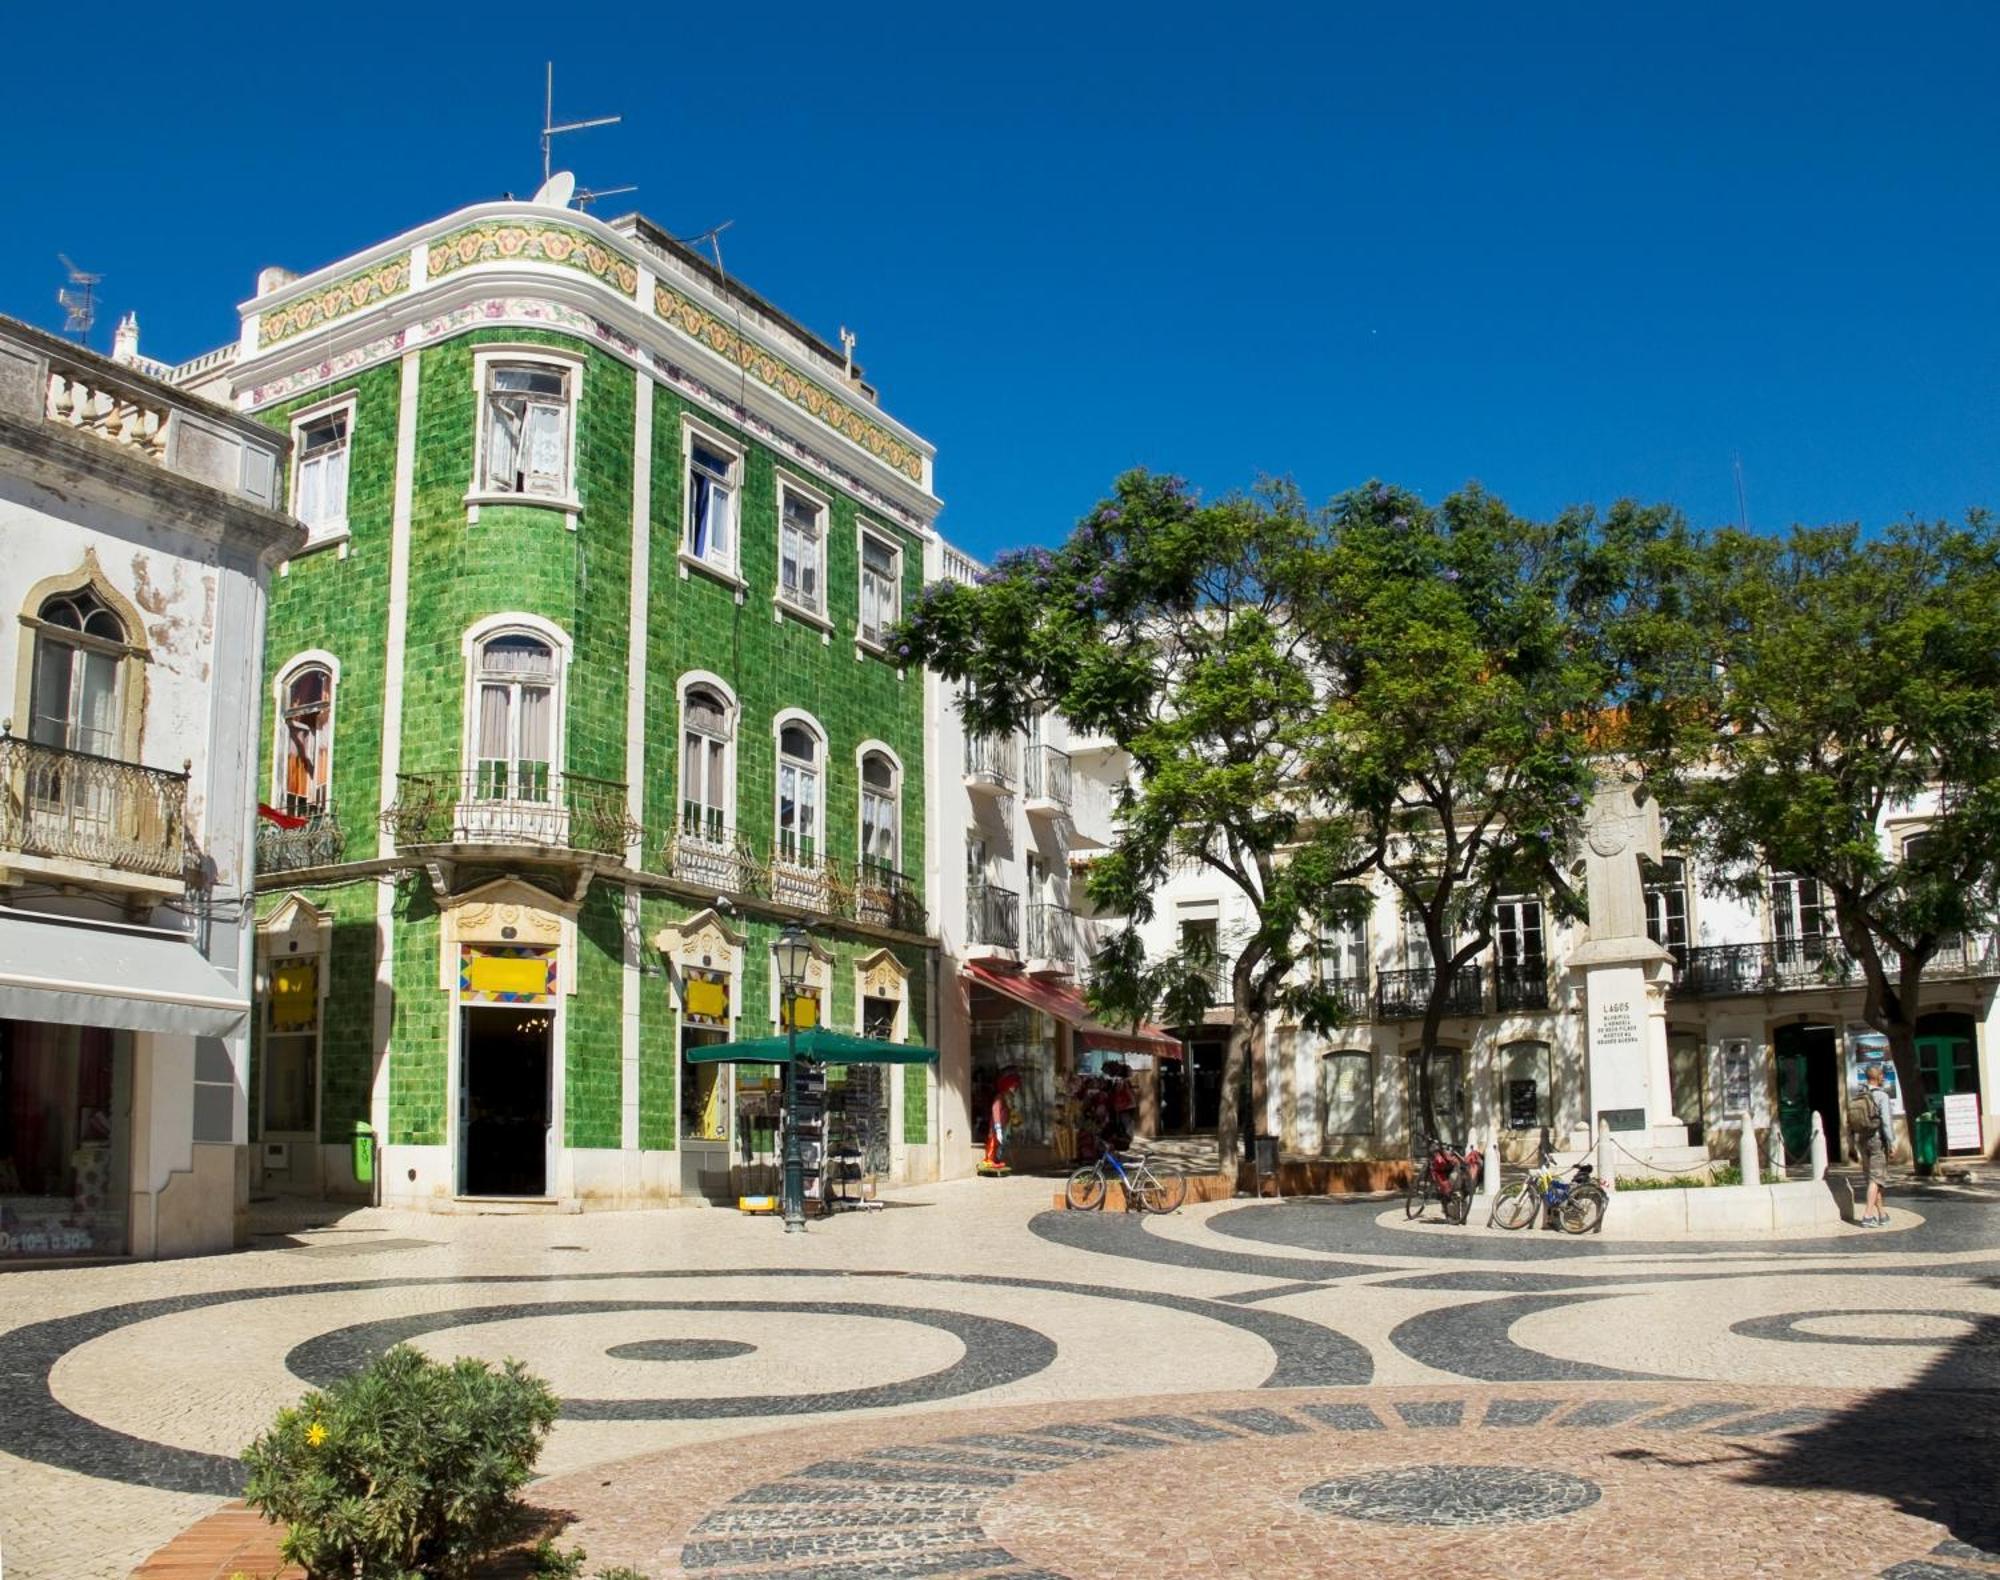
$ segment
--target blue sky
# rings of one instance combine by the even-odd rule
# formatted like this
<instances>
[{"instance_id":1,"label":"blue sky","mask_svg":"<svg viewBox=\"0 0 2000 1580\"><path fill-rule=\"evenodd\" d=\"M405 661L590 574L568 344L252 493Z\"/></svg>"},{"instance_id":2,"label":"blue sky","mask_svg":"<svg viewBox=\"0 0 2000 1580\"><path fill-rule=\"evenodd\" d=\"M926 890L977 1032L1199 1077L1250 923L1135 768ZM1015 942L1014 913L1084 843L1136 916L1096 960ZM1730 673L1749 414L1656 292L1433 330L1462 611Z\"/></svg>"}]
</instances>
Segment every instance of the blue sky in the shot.
<instances>
[{"instance_id":1,"label":"blue sky","mask_svg":"<svg viewBox=\"0 0 2000 1580\"><path fill-rule=\"evenodd\" d=\"M2000 8L1984 4L1428 5L623 7L125 8L103 27L45 5L9 17L10 54L43 65L10 81L11 150L0 168L0 311L56 326L57 250L107 275L97 346L121 310L138 309L146 352L173 361L223 341L262 264L312 268L449 209L536 184L542 60L555 57L559 117L623 112L624 125L569 138L562 156L586 184L639 183L634 204L679 235L727 221L728 267L828 338L845 322L888 409L938 444L945 532L978 554L1059 537L1126 466L1169 468L1216 492L1281 472L1319 498L1378 474L1437 496L1474 477L1530 513L1626 495L1675 501L1699 521L1734 520L1739 454L1752 525L1939 514L2000 502L2000 121L1990 94Z\"/></svg>"}]
</instances>

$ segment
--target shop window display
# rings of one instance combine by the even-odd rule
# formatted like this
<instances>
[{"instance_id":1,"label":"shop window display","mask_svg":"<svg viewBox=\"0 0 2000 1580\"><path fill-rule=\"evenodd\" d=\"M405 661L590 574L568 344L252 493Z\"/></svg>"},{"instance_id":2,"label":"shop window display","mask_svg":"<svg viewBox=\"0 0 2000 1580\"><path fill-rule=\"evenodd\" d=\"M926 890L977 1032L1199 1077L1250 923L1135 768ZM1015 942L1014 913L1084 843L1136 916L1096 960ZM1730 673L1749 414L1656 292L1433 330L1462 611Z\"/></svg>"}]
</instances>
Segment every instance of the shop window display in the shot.
<instances>
[{"instance_id":1,"label":"shop window display","mask_svg":"<svg viewBox=\"0 0 2000 1580\"><path fill-rule=\"evenodd\" d=\"M126 1249L131 1083L130 1035L107 1029L0 1020L0 1181L0 1258L120 1254Z\"/></svg>"},{"instance_id":2,"label":"shop window display","mask_svg":"<svg viewBox=\"0 0 2000 1580\"><path fill-rule=\"evenodd\" d=\"M1076 1138L1076 1159L1081 1162L1093 1161L1105 1151L1125 1151L1132 1142L1131 1122L1138 1105L1129 1067L1124 1061L1106 1059L1097 1070L1081 1070L1071 1079L1069 1095Z\"/></svg>"}]
</instances>

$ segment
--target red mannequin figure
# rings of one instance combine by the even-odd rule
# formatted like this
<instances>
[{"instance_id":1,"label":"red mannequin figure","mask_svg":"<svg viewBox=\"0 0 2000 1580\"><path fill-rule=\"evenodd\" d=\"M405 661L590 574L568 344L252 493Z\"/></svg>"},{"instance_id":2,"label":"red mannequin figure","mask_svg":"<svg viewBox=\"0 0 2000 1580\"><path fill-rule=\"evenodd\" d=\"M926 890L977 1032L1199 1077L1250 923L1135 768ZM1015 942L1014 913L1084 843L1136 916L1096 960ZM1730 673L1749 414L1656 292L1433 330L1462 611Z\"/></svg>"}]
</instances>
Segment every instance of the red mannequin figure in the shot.
<instances>
[{"instance_id":1,"label":"red mannequin figure","mask_svg":"<svg viewBox=\"0 0 2000 1580\"><path fill-rule=\"evenodd\" d=\"M980 1166L980 1173L1001 1174L1009 1171L1004 1158L1006 1135L1016 1104L1013 1099L1023 1083L1017 1071L1007 1070L999 1076L990 1108L990 1119L984 1159Z\"/></svg>"}]
</instances>

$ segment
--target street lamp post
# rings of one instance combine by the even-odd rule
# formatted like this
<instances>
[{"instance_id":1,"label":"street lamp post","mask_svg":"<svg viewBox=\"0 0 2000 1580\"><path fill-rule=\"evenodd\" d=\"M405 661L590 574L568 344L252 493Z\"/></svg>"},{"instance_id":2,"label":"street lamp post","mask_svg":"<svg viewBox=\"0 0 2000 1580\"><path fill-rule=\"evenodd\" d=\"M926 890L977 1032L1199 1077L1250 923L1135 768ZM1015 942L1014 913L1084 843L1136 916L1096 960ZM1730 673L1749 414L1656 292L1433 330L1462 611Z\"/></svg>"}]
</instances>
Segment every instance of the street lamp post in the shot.
<instances>
[{"instance_id":1,"label":"street lamp post","mask_svg":"<svg viewBox=\"0 0 2000 1580\"><path fill-rule=\"evenodd\" d=\"M784 1122L782 1212L786 1233L805 1231L804 1192L804 1165L799 1130L797 1043L797 994L806 982L811 952L810 935L796 921L785 925L776 942L775 954L781 989L780 1001L787 1028L788 1054L783 1087Z\"/></svg>"}]
</instances>

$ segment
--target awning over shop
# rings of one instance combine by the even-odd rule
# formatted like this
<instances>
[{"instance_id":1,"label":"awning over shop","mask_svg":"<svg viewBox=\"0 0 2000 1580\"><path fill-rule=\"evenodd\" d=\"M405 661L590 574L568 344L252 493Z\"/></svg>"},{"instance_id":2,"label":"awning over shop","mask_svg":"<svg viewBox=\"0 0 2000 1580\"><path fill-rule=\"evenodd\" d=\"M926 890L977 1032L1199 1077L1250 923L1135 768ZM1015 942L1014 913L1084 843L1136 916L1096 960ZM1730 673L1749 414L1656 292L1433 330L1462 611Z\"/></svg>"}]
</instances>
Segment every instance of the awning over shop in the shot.
<instances>
[{"instance_id":1,"label":"awning over shop","mask_svg":"<svg viewBox=\"0 0 2000 1580\"><path fill-rule=\"evenodd\" d=\"M236 1030L250 1011L248 999L200 955L186 936L155 929L92 923L13 910L0 910L0 1018L199 1036L224 1036Z\"/></svg>"},{"instance_id":2,"label":"awning over shop","mask_svg":"<svg viewBox=\"0 0 2000 1580\"><path fill-rule=\"evenodd\" d=\"M817 1026L797 1032L795 1048L799 1058L817 1063L840 1064L870 1063L913 1064L937 1061L938 1051L929 1047L846 1034ZM766 1037L686 1048L685 1056L689 1062L720 1062L781 1065L790 1061L795 1044L787 1034Z\"/></svg>"},{"instance_id":3,"label":"awning over shop","mask_svg":"<svg viewBox=\"0 0 2000 1580\"><path fill-rule=\"evenodd\" d=\"M1081 994L1071 988L1032 977L996 971L974 962L963 967L965 979L1047 1014L1074 1027L1081 1047L1153 1056L1178 1061L1185 1057L1182 1044L1163 1028L1143 1023L1135 1029L1117 1029L1093 1019Z\"/></svg>"}]
</instances>

